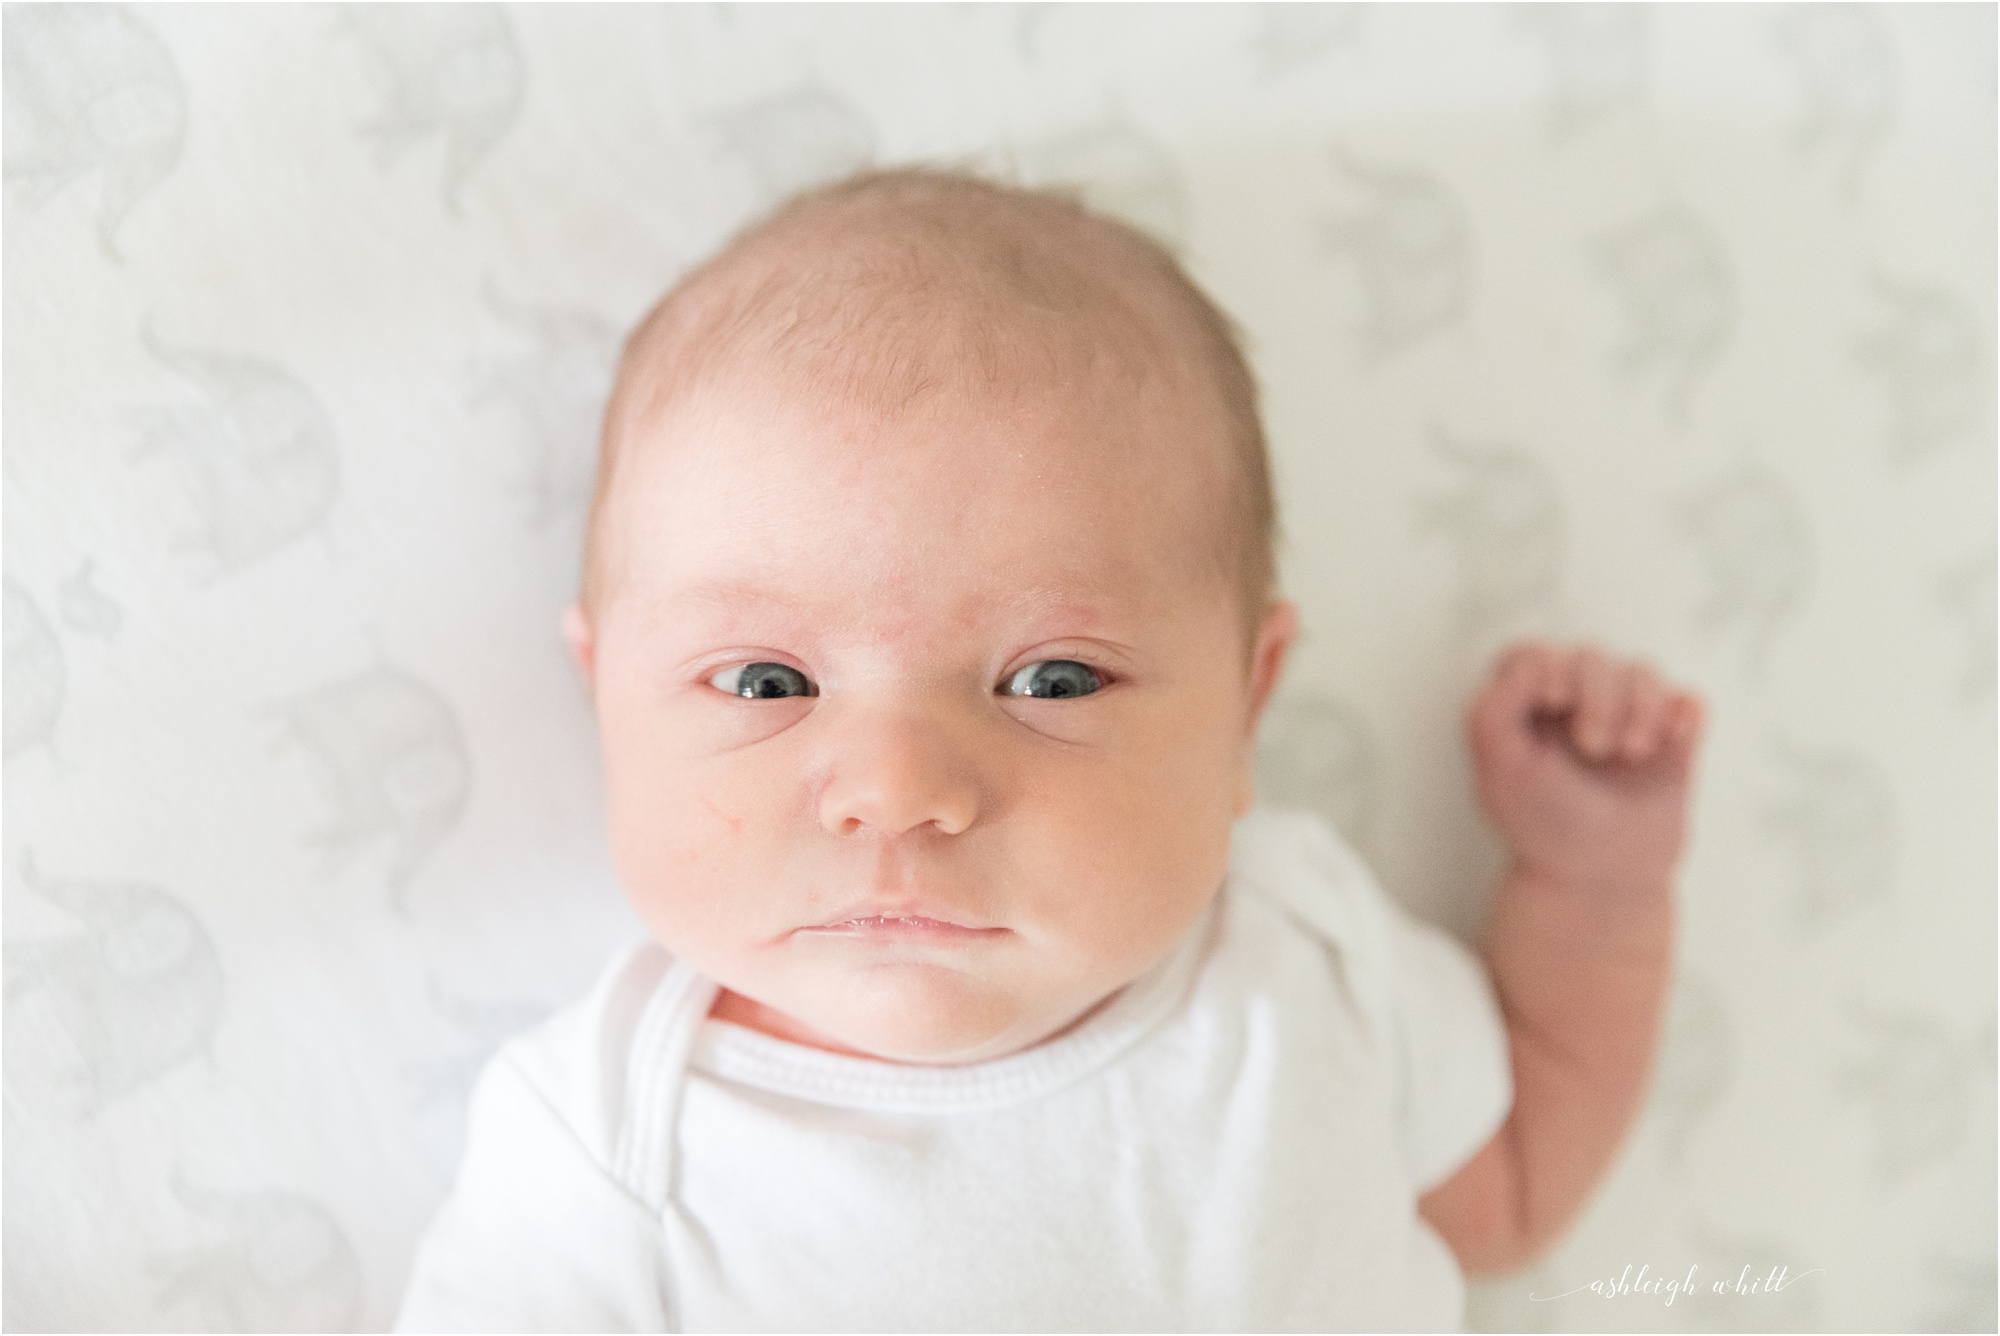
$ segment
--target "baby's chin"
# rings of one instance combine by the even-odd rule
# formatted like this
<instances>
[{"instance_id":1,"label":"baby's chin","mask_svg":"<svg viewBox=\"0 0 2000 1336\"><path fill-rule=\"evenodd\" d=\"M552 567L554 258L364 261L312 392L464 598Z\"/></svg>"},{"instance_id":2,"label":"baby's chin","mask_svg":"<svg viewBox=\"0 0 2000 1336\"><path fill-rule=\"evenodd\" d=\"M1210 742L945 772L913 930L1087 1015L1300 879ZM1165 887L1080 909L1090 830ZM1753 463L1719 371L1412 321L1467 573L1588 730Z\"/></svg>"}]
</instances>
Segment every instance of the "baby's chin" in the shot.
<instances>
[{"instance_id":1,"label":"baby's chin","mask_svg":"<svg viewBox=\"0 0 2000 1336\"><path fill-rule=\"evenodd\" d=\"M989 980L939 966L900 963L855 969L796 996L772 1003L829 1047L887 1061L927 1065L958 1065L993 1060L1025 1049L1062 1030L1099 1000L1091 997L1068 1007L1040 998L1025 998Z\"/></svg>"}]
</instances>

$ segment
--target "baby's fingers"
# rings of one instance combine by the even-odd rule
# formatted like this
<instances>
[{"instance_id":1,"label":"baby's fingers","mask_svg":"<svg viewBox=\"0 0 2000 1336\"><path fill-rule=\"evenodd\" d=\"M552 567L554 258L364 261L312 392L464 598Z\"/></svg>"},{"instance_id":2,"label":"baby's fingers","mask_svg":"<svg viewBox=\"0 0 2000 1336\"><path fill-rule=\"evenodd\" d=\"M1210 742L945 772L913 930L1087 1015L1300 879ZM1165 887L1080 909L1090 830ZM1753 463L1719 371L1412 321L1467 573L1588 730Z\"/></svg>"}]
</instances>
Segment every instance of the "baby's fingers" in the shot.
<instances>
[{"instance_id":1,"label":"baby's fingers","mask_svg":"<svg viewBox=\"0 0 2000 1336\"><path fill-rule=\"evenodd\" d=\"M1607 761L1615 754L1628 719L1632 693L1628 681L1630 670L1613 662L1595 647L1587 647L1574 656L1578 696L1572 728L1572 744L1591 761Z\"/></svg>"},{"instance_id":2,"label":"baby's fingers","mask_svg":"<svg viewBox=\"0 0 2000 1336\"><path fill-rule=\"evenodd\" d=\"M1536 642L1523 642L1510 649L1494 667L1490 680L1472 703L1470 722L1475 732L1497 742L1507 730L1519 730L1530 716L1546 708L1544 698L1552 655L1548 647Z\"/></svg>"},{"instance_id":3,"label":"baby's fingers","mask_svg":"<svg viewBox=\"0 0 2000 1336\"><path fill-rule=\"evenodd\" d=\"M1675 693L1668 704L1669 715L1665 732L1665 749L1671 768L1676 774L1685 775L1691 763L1694 751L1699 742L1705 718L1705 706L1699 697L1689 693Z\"/></svg>"},{"instance_id":4,"label":"baby's fingers","mask_svg":"<svg viewBox=\"0 0 2000 1336\"><path fill-rule=\"evenodd\" d=\"M1627 762L1643 763L1655 755L1666 738L1672 721L1671 698L1657 675L1645 665L1636 665L1629 670L1628 684L1629 694L1628 712L1618 743L1619 756Z\"/></svg>"},{"instance_id":5,"label":"baby's fingers","mask_svg":"<svg viewBox=\"0 0 2000 1336\"><path fill-rule=\"evenodd\" d=\"M1532 707L1535 712L1547 716L1566 716L1576 708L1580 690L1577 653L1539 646L1535 662L1537 671Z\"/></svg>"}]
</instances>

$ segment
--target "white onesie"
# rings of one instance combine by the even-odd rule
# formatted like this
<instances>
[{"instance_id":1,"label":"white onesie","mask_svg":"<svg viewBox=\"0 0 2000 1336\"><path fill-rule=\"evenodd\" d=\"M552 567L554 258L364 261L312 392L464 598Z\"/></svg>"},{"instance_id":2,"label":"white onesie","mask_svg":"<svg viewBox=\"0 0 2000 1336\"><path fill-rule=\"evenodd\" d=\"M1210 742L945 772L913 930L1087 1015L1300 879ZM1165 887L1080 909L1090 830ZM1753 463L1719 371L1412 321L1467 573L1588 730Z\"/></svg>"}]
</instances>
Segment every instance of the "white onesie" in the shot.
<instances>
[{"instance_id":1,"label":"white onesie","mask_svg":"<svg viewBox=\"0 0 2000 1336\"><path fill-rule=\"evenodd\" d=\"M1103 1330L1456 1329L1463 1324L1463 1280L1448 1247L1416 1216L1416 1196L1450 1176L1502 1123L1512 1097L1505 1033L1482 967L1454 938L1404 916L1327 826L1305 814L1255 810L1234 828L1227 879L1213 905L1169 956L1069 1034L1010 1057L962 1067L921 1067L829 1054L706 1018L716 986L649 943L616 962L587 999L507 1044L480 1077L458 1182L424 1239L398 1321L399 1330Z\"/></svg>"}]
</instances>

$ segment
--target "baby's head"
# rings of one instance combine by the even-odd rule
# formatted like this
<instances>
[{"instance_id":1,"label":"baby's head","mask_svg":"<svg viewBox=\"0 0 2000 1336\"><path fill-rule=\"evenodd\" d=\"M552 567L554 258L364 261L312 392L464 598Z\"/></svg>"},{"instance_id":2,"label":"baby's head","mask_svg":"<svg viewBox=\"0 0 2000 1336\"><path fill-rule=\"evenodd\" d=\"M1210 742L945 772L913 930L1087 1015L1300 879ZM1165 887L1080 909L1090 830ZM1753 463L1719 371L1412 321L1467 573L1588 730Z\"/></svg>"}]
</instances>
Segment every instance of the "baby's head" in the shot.
<instances>
[{"instance_id":1,"label":"baby's head","mask_svg":"<svg viewBox=\"0 0 2000 1336\"><path fill-rule=\"evenodd\" d=\"M678 284L629 338L609 406L586 543L584 591L565 628L591 686L603 747L613 860L630 900L656 939L725 988L717 1013L802 1042L907 1061L964 1063L1011 1053L1064 1029L1160 959L1209 903L1223 876L1231 820L1247 806L1253 729L1292 632L1292 610L1272 597L1273 504L1253 385L1223 318L1154 242L1061 199L941 174L900 170L860 178L798 198Z\"/></svg>"}]
</instances>

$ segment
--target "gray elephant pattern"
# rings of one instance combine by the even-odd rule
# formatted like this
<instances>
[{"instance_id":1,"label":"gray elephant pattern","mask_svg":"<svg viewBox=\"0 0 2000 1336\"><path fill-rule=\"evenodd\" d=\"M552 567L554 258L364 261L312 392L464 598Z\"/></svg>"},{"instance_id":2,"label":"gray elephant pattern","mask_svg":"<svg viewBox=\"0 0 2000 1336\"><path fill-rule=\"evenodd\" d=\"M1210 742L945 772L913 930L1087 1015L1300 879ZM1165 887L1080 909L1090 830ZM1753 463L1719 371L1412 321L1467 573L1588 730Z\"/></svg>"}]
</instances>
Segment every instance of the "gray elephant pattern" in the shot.
<instances>
[{"instance_id":1,"label":"gray elephant pattern","mask_svg":"<svg viewBox=\"0 0 2000 1336\"><path fill-rule=\"evenodd\" d=\"M1991 8L1855 5L670 7L447 4L238 7L20 4L0 11L6 243L5 899L6 1326L12 1329L356 1330L389 1324L420 1229L449 1185L472 1083L502 1042L578 994L635 930L606 855L589 697L555 630L574 587L602 407L625 332L673 276L791 191L877 164L945 161L1073 195L1167 243L1239 326L1261 385L1281 502L1282 584L1305 628L1249 757L1262 799L1319 813L1369 858L1392 895L1472 934L1499 854L1470 797L1460 711L1495 647L1522 633L1594 641L1652 658L1709 704L1671 992L1634 1140L1582 1227L1523 1275L1470 1286L1474 1329L1994 1329L1995 435ZM1589 1296L1541 1300L1631 1262L1721 1275L1780 1263L1810 1278L1772 1295L1614 1309Z\"/></svg>"}]
</instances>

